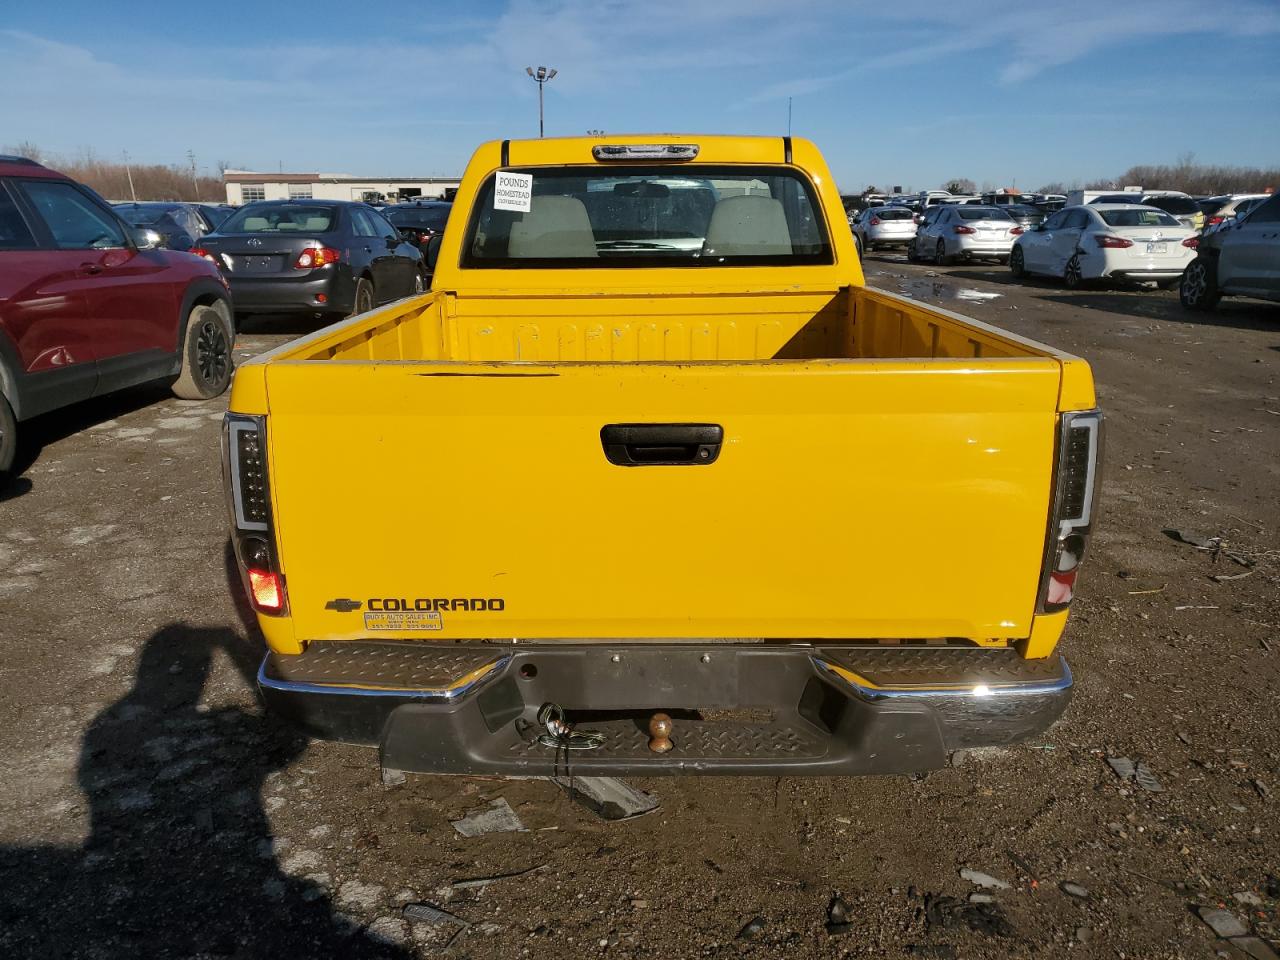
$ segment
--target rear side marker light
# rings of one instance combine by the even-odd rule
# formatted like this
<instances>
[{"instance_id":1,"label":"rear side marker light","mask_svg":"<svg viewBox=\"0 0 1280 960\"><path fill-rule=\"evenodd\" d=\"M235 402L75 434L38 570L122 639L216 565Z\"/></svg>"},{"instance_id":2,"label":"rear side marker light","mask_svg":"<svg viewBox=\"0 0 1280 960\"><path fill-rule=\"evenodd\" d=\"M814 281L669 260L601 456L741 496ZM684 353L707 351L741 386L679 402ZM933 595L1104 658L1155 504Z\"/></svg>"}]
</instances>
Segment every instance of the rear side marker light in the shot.
<instances>
[{"instance_id":1,"label":"rear side marker light","mask_svg":"<svg viewBox=\"0 0 1280 960\"><path fill-rule=\"evenodd\" d=\"M1041 586L1039 611L1049 613L1065 609L1072 600L1079 568L1085 556L1095 514L1102 443L1102 416L1098 410L1064 415L1061 419L1052 507Z\"/></svg>"},{"instance_id":2,"label":"rear side marker light","mask_svg":"<svg viewBox=\"0 0 1280 960\"><path fill-rule=\"evenodd\" d=\"M1128 248L1133 246L1133 241L1126 238L1112 235L1100 234L1095 236L1097 244L1100 248L1114 248L1119 249Z\"/></svg>"},{"instance_id":3,"label":"rear side marker light","mask_svg":"<svg viewBox=\"0 0 1280 960\"><path fill-rule=\"evenodd\" d=\"M251 568L247 572L249 581L251 598L255 609L265 613L279 614L284 608L285 598L283 579L280 574L270 571Z\"/></svg>"},{"instance_id":4,"label":"rear side marker light","mask_svg":"<svg viewBox=\"0 0 1280 960\"><path fill-rule=\"evenodd\" d=\"M976 232L975 228L959 225L953 228L955 234L975 234Z\"/></svg>"}]
</instances>

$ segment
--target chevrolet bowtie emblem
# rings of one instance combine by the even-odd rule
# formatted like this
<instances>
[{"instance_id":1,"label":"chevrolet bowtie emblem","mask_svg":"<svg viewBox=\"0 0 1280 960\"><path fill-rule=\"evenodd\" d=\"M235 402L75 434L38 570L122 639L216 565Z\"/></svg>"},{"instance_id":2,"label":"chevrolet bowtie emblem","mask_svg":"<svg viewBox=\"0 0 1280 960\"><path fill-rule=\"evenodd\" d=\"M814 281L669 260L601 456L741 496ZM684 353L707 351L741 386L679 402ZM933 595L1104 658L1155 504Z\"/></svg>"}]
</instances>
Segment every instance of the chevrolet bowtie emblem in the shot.
<instances>
[{"instance_id":1,"label":"chevrolet bowtie emblem","mask_svg":"<svg viewBox=\"0 0 1280 960\"><path fill-rule=\"evenodd\" d=\"M325 606L325 610L331 610L339 612L351 612L359 609L363 606L360 601L344 598L337 598L327 602Z\"/></svg>"}]
</instances>

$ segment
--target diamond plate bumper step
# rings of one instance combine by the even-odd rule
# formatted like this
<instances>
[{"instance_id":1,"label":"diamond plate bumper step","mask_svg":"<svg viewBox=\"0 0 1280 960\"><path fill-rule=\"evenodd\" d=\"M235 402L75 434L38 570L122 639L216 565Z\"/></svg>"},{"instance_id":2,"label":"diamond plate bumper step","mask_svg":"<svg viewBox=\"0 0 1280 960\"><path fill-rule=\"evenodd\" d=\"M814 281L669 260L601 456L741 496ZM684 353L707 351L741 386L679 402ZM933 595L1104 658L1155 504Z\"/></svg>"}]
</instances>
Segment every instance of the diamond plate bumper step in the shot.
<instances>
[{"instance_id":1,"label":"diamond plate bumper step","mask_svg":"<svg viewBox=\"0 0 1280 960\"><path fill-rule=\"evenodd\" d=\"M1071 694L1072 675L1061 657L1029 662L1012 650L969 647L642 641L584 643L565 640L510 644L339 641L312 644L300 657L268 655L259 674L259 686L268 706L300 723L316 736L380 746L383 767L397 771L528 776L704 774L806 774L913 773L942 766L950 750L1014 743L1044 731L1064 711ZM571 718L605 737L598 749L566 752L538 744L537 710L548 701L563 705ZM659 755L649 749L647 720L655 710L674 713L673 750Z\"/></svg>"}]
</instances>

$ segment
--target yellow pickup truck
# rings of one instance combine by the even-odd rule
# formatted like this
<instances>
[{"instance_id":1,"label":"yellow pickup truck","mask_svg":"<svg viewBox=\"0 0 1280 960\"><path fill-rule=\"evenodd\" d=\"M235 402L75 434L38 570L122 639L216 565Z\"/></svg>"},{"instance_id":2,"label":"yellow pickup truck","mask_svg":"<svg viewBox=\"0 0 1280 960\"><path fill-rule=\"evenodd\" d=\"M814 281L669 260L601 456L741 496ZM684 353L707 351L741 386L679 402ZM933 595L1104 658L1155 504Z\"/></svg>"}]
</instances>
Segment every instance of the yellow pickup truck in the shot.
<instances>
[{"instance_id":1,"label":"yellow pickup truck","mask_svg":"<svg viewBox=\"0 0 1280 960\"><path fill-rule=\"evenodd\" d=\"M224 463L235 553L268 648L258 679L266 703L319 736L379 746L384 768L415 772L511 774L908 774L943 765L954 749L1013 742L1043 732L1066 708L1073 679L1057 650L1094 515L1102 425L1089 368L1082 360L945 310L867 287L834 180L815 145L800 138L661 135L492 142L479 147L465 172L427 293L342 322L239 366L224 428Z\"/></svg>"}]
</instances>

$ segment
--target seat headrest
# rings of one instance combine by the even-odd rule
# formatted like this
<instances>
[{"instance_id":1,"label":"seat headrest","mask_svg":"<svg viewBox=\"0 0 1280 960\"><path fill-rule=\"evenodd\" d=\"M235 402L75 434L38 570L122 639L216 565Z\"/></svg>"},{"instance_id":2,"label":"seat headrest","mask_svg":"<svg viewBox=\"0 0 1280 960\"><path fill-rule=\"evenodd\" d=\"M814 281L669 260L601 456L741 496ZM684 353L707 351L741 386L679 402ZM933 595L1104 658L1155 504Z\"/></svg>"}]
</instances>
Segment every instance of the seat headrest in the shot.
<instances>
[{"instance_id":1,"label":"seat headrest","mask_svg":"<svg viewBox=\"0 0 1280 960\"><path fill-rule=\"evenodd\" d=\"M560 196L538 196L532 198L530 211L523 214L521 220L512 224L509 237L508 257L521 259L544 258L595 258L597 254L594 234L584 203L577 198Z\"/></svg>"},{"instance_id":2,"label":"seat headrest","mask_svg":"<svg viewBox=\"0 0 1280 960\"><path fill-rule=\"evenodd\" d=\"M731 256L787 255L793 252L790 233L781 201L766 196L740 195L719 200L713 209L705 240L705 250L708 255Z\"/></svg>"},{"instance_id":3,"label":"seat headrest","mask_svg":"<svg viewBox=\"0 0 1280 960\"><path fill-rule=\"evenodd\" d=\"M267 218L263 217L247 217L244 222L244 231L251 232L266 230L269 226L269 222Z\"/></svg>"}]
</instances>

